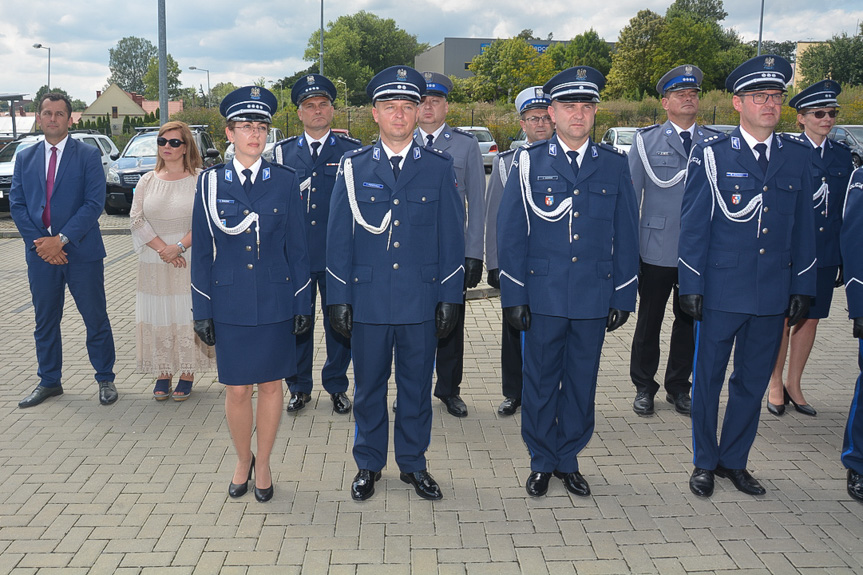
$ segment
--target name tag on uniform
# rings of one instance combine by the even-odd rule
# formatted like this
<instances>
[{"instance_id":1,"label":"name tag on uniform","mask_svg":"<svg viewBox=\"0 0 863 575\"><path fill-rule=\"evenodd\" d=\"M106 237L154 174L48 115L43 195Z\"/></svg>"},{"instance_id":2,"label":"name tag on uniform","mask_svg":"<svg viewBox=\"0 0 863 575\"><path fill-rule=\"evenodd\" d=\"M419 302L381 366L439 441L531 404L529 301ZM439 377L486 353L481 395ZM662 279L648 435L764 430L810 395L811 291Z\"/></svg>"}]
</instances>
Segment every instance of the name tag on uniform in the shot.
<instances>
[{"instance_id":1,"label":"name tag on uniform","mask_svg":"<svg viewBox=\"0 0 863 575\"><path fill-rule=\"evenodd\" d=\"M657 151L656 154L658 156L669 156L673 155L673 152L669 151Z\"/></svg>"},{"instance_id":2,"label":"name tag on uniform","mask_svg":"<svg viewBox=\"0 0 863 575\"><path fill-rule=\"evenodd\" d=\"M234 204L236 200L230 199L225 199L217 198L217 203L222 204Z\"/></svg>"},{"instance_id":3,"label":"name tag on uniform","mask_svg":"<svg viewBox=\"0 0 863 575\"><path fill-rule=\"evenodd\" d=\"M748 178L749 174L748 173L736 172L726 172L726 177L733 178Z\"/></svg>"},{"instance_id":4,"label":"name tag on uniform","mask_svg":"<svg viewBox=\"0 0 863 575\"><path fill-rule=\"evenodd\" d=\"M384 187L382 184L376 183L363 182L363 187L370 188L379 189L383 189Z\"/></svg>"},{"instance_id":5,"label":"name tag on uniform","mask_svg":"<svg viewBox=\"0 0 863 575\"><path fill-rule=\"evenodd\" d=\"M537 181L555 181L559 179L558 176L554 175L539 175L541 176L537 176Z\"/></svg>"}]
</instances>

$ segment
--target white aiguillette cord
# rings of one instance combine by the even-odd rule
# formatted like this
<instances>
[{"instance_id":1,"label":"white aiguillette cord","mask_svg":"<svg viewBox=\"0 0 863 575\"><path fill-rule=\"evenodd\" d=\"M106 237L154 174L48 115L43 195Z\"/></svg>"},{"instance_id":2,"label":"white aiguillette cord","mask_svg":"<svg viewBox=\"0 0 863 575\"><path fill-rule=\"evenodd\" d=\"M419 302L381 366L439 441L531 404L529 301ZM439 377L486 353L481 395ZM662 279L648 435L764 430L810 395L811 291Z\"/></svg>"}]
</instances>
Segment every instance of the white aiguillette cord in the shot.
<instances>
[{"instance_id":1,"label":"white aiguillette cord","mask_svg":"<svg viewBox=\"0 0 863 575\"><path fill-rule=\"evenodd\" d=\"M644 168L645 172L653 183L657 186L664 189L672 187L682 181L686 174L686 169L681 170L673 177L669 180L665 181L658 178L650 165L643 142L641 132L636 132L636 148Z\"/></svg>"},{"instance_id":2,"label":"white aiguillette cord","mask_svg":"<svg viewBox=\"0 0 863 575\"><path fill-rule=\"evenodd\" d=\"M758 214L758 225L756 233L756 237L760 237L763 197L761 192L750 200L746 206L737 212L730 212L718 188L716 163L714 154L712 148L708 146L704 148L704 154L706 174L711 187L714 205L718 204L725 217L731 221L737 223L744 223L749 221ZM713 216L713 207L711 213L711 220Z\"/></svg>"},{"instance_id":3,"label":"white aiguillette cord","mask_svg":"<svg viewBox=\"0 0 863 575\"><path fill-rule=\"evenodd\" d=\"M526 213L528 208L535 214L542 219L549 222L555 222L561 220L565 215L569 214L570 218L569 225L569 241L572 242L572 217L571 212L572 198L568 197L560 203L558 207L552 211L548 212L541 210L535 203L533 199L529 173L530 171L530 157L527 150L522 150L519 155L520 171L519 169L521 191ZM527 220L528 230L528 237L530 234L530 220L528 216Z\"/></svg>"},{"instance_id":4,"label":"white aiguillette cord","mask_svg":"<svg viewBox=\"0 0 863 575\"><path fill-rule=\"evenodd\" d=\"M387 245L388 250L392 232L390 224L393 209L389 209L383 218L381 224L376 227L369 224L364 218L357 203L355 189L355 184L351 158L345 158L343 168L349 205L355 221L362 227L372 234L379 235L389 228L390 232Z\"/></svg>"},{"instance_id":5,"label":"white aiguillette cord","mask_svg":"<svg viewBox=\"0 0 863 575\"><path fill-rule=\"evenodd\" d=\"M218 216L216 197L218 184L217 177L218 179L217 171L213 170L208 174L206 196L207 194L207 206L211 216L208 220L208 225L212 222L221 231L229 235L238 235L246 231L254 221L256 229L256 238L258 259L260 259L260 230L259 215L255 212L249 213L238 225L229 228L223 224ZM212 226L209 227L212 235Z\"/></svg>"}]
</instances>

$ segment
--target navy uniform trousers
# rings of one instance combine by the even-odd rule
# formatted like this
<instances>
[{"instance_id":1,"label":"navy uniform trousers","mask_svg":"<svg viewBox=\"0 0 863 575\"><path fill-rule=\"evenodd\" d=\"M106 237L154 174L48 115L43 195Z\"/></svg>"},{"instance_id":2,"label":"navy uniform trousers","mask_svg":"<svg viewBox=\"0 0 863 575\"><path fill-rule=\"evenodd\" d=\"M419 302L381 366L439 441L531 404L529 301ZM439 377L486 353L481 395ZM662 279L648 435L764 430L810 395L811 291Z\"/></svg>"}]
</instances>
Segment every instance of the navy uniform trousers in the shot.
<instances>
[{"instance_id":1,"label":"navy uniform trousers","mask_svg":"<svg viewBox=\"0 0 863 575\"><path fill-rule=\"evenodd\" d=\"M850 319L863 317L863 252L860 248L863 231L863 169L856 169L852 175L845 201L843 221L840 234L840 240L845 273L846 293ZM841 459L844 466L857 472L863 474L863 340L859 340L858 363L861 373L857 380L844 435Z\"/></svg>"}]
</instances>

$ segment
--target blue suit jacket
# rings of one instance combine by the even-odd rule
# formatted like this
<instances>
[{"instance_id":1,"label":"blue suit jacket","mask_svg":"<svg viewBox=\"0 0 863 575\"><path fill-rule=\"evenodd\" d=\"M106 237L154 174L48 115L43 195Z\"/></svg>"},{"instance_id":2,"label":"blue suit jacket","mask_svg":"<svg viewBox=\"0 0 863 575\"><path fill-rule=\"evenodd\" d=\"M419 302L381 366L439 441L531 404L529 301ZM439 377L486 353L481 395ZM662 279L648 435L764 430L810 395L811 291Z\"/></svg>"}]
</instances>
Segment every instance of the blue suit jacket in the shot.
<instances>
[{"instance_id":1,"label":"blue suit jacket","mask_svg":"<svg viewBox=\"0 0 863 575\"><path fill-rule=\"evenodd\" d=\"M42 219L46 197L46 167L43 141L20 152L16 160L10 192L10 212L27 247L32 246L35 239L62 233L71 240L64 248L69 263L94 261L106 257L98 221L104 207L106 191L105 177L98 150L69 137L58 165L51 202L51 233L43 226Z\"/></svg>"},{"instance_id":2,"label":"blue suit jacket","mask_svg":"<svg viewBox=\"0 0 863 575\"><path fill-rule=\"evenodd\" d=\"M498 257L503 308L528 304L533 313L575 319L595 319L607 316L610 308L631 311L635 309L638 263L638 208L625 155L611 147L589 141L577 179L556 138L536 143L517 152L503 194L498 216ZM524 152L530 159L529 178L533 200L538 209L546 213L553 211L567 199L572 199L571 209L556 221L548 221L538 216L523 198L521 184Z\"/></svg>"},{"instance_id":3,"label":"blue suit jacket","mask_svg":"<svg viewBox=\"0 0 863 575\"><path fill-rule=\"evenodd\" d=\"M787 309L790 294L815 295L816 275L816 251L812 204L811 147L794 136L773 136L767 174L763 173L738 127L732 134L714 136L692 146L682 204L678 270L680 294L702 294L704 308L720 311L757 315L781 315ZM758 194L762 194L762 206L741 217L749 221L733 221L726 217L712 191L705 169L705 149L713 149L719 193L729 212L742 211Z\"/></svg>"},{"instance_id":4,"label":"blue suit jacket","mask_svg":"<svg viewBox=\"0 0 863 575\"><path fill-rule=\"evenodd\" d=\"M354 321L372 324L414 324L433 320L437 302L462 303L464 275L464 211L456 186L452 160L447 154L413 145L406 151L404 163L397 182L384 150L377 144L344 155L332 196L327 243L327 276L328 304L352 304ZM391 224L380 234L372 233L356 222L348 198L343 166L349 157L353 165L356 206L369 226L379 227L387 212L391 209Z\"/></svg>"},{"instance_id":5,"label":"blue suit jacket","mask_svg":"<svg viewBox=\"0 0 863 575\"><path fill-rule=\"evenodd\" d=\"M195 319L211 318L224 323L250 326L287 321L296 315L311 315L310 275L303 218L304 203L299 190L299 182L293 170L264 160L250 192L246 195L232 164L215 166L203 172L198 179L193 215L192 230L194 247L191 268L193 315ZM251 211L260 215L260 257L256 240L256 224L252 223L246 232L230 235L218 229L210 218L223 221L226 227L236 227ZM211 172L217 176L216 214L212 214L205 202Z\"/></svg>"},{"instance_id":6,"label":"blue suit jacket","mask_svg":"<svg viewBox=\"0 0 863 575\"><path fill-rule=\"evenodd\" d=\"M817 149L811 149L812 163L813 193L817 192L823 183L828 185L829 195L825 198L813 198L813 213L816 232L817 267L839 266L842 262L839 243L839 238L845 194L853 167L851 152L847 147L828 138L824 144L824 154L823 158Z\"/></svg>"},{"instance_id":7,"label":"blue suit jacket","mask_svg":"<svg viewBox=\"0 0 863 575\"><path fill-rule=\"evenodd\" d=\"M863 251L860 238L863 237L863 168L858 168L853 173L847 191L844 208L843 221L841 229L841 244L843 260L845 284L849 313L849 318L863 317Z\"/></svg>"},{"instance_id":8,"label":"blue suit jacket","mask_svg":"<svg viewBox=\"0 0 863 575\"><path fill-rule=\"evenodd\" d=\"M305 135L291 137L276 144L275 151L275 162L294 168L301 183L310 177L310 187L304 195L305 203L305 221L307 228L307 241L311 271L316 272L324 271L326 267L326 238L330 201L340 159L344 153L361 147L361 141L330 132L324 146L320 149L318 158L313 163Z\"/></svg>"}]
</instances>

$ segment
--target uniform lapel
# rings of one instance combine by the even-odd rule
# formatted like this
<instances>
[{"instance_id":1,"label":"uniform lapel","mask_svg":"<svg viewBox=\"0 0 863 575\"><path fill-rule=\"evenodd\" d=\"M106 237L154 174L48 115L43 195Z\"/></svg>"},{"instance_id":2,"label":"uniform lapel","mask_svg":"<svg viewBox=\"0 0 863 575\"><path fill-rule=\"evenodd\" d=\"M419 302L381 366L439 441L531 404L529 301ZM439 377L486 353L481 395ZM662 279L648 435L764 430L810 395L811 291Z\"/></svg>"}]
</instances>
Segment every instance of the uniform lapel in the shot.
<instances>
[{"instance_id":1,"label":"uniform lapel","mask_svg":"<svg viewBox=\"0 0 863 575\"><path fill-rule=\"evenodd\" d=\"M324 144L321 149L316 167L329 163L334 155L334 151L336 148L336 136L330 131Z\"/></svg>"},{"instance_id":2,"label":"uniform lapel","mask_svg":"<svg viewBox=\"0 0 863 575\"><path fill-rule=\"evenodd\" d=\"M598 167L599 163L599 159L598 155L594 156L594 152L596 149L596 144L593 143L592 140L588 139L588 145L585 151L579 171L578 177L576 183L580 183L591 177Z\"/></svg>"},{"instance_id":3,"label":"uniform lapel","mask_svg":"<svg viewBox=\"0 0 863 575\"><path fill-rule=\"evenodd\" d=\"M311 171L314 167L311 157L311 149L304 133L297 141L297 154L298 158L307 169L307 175L310 175Z\"/></svg>"},{"instance_id":4,"label":"uniform lapel","mask_svg":"<svg viewBox=\"0 0 863 575\"><path fill-rule=\"evenodd\" d=\"M389 190L394 190L397 185L393 172L392 165L382 147L374 146L373 153L378 159L376 160L377 164L374 170L375 175L381 179Z\"/></svg>"},{"instance_id":5,"label":"uniform lapel","mask_svg":"<svg viewBox=\"0 0 863 575\"><path fill-rule=\"evenodd\" d=\"M726 145L728 145L738 164L742 166L748 173L758 181L762 181L762 170L755 158L754 153L742 136L739 126L731 134ZM735 149L735 137L738 145ZM771 153L775 152L775 148Z\"/></svg>"},{"instance_id":6,"label":"uniform lapel","mask_svg":"<svg viewBox=\"0 0 863 575\"><path fill-rule=\"evenodd\" d=\"M688 156L683 146L682 140L669 119L661 128L664 133L669 146L679 154L685 158L689 157ZM668 133L669 129L671 133Z\"/></svg>"},{"instance_id":7,"label":"uniform lapel","mask_svg":"<svg viewBox=\"0 0 863 575\"><path fill-rule=\"evenodd\" d=\"M222 180L219 186L219 190L224 192L227 195L239 200L242 204L250 206L252 202L241 185L240 178L240 174L234 170L234 162L229 162L221 176ZM229 171L231 180L227 181L226 176ZM259 169L258 178L262 177Z\"/></svg>"},{"instance_id":8,"label":"uniform lapel","mask_svg":"<svg viewBox=\"0 0 863 575\"><path fill-rule=\"evenodd\" d=\"M767 173L764 181L766 181L775 177L775 176L785 163L785 148L778 135L774 133L772 137L773 139L771 147Z\"/></svg>"},{"instance_id":9,"label":"uniform lapel","mask_svg":"<svg viewBox=\"0 0 863 575\"><path fill-rule=\"evenodd\" d=\"M422 147L414 144L404 151L405 157L399 177L395 184L395 189L399 190L407 186L410 182L419 172L417 165L417 160L422 156Z\"/></svg>"},{"instance_id":10,"label":"uniform lapel","mask_svg":"<svg viewBox=\"0 0 863 575\"><path fill-rule=\"evenodd\" d=\"M550 158L550 162L553 169L564 179L571 185L575 185L575 177L569 160L560 144L558 138L552 138L546 142L547 153ZM537 176L542 174L536 174Z\"/></svg>"}]
</instances>

